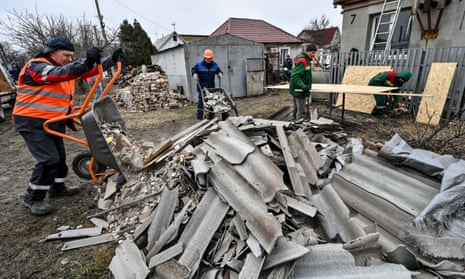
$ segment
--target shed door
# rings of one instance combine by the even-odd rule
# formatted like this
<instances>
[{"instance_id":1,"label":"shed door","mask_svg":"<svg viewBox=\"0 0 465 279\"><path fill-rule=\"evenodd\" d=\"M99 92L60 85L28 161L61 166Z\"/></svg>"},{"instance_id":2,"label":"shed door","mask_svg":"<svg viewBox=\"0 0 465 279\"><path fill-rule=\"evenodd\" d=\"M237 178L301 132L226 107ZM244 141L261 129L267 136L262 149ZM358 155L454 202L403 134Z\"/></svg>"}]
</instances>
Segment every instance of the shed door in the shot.
<instances>
[{"instance_id":1,"label":"shed door","mask_svg":"<svg viewBox=\"0 0 465 279\"><path fill-rule=\"evenodd\" d=\"M220 57L226 60L226 63L220 64L224 73L224 78L221 85L232 97L243 97L247 96L246 80L245 73L245 66L244 51L241 47L233 46L229 46L218 51L219 55L215 54L215 58Z\"/></svg>"},{"instance_id":2,"label":"shed door","mask_svg":"<svg viewBox=\"0 0 465 279\"><path fill-rule=\"evenodd\" d=\"M246 70L247 92L247 96L253 96L262 94L264 89L263 89L265 77L265 64L264 59L260 58L248 58L246 61Z\"/></svg>"}]
</instances>

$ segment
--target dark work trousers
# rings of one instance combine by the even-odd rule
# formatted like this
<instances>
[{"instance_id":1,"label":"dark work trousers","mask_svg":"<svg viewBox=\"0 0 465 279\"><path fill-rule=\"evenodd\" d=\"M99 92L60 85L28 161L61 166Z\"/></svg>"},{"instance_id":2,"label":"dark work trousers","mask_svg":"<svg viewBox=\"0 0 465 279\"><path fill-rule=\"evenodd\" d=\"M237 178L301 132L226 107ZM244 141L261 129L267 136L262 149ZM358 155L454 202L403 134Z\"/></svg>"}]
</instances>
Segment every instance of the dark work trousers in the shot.
<instances>
[{"instance_id":1,"label":"dark work trousers","mask_svg":"<svg viewBox=\"0 0 465 279\"><path fill-rule=\"evenodd\" d=\"M48 190L53 187L55 182L59 182L60 187L64 187L64 179L68 172L68 168L66 164L66 155L63 138L51 135L47 133L42 129L37 128L26 131L20 131L20 133L24 139L29 150L36 161L36 163L33 169L28 188L26 193L25 198L33 201L44 200Z\"/></svg>"},{"instance_id":2,"label":"dark work trousers","mask_svg":"<svg viewBox=\"0 0 465 279\"><path fill-rule=\"evenodd\" d=\"M196 114L197 120L203 120L203 101L202 90L200 85L198 82L197 87L198 96L197 111L197 116Z\"/></svg>"},{"instance_id":3,"label":"dark work trousers","mask_svg":"<svg viewBox=\"0 0 465 279\"><path fill-rule=\"evenodd\" d=\"M294 120L304 119L306 116L306 98L299 98L294 96L293 99L294 106L294 110L293 114L294 116Z\"/></svg>"}]
</instances>

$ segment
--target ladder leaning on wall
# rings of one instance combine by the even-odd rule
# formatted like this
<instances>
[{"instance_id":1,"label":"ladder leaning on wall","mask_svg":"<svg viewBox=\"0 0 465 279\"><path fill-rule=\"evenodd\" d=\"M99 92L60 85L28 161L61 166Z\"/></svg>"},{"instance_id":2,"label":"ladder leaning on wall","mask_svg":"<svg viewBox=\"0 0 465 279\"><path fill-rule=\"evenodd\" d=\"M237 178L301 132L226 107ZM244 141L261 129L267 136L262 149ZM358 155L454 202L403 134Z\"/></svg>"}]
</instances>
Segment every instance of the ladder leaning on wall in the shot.
<instances>
[{"instance_id":1,"label":"ladder leaning on wall","mask_svg":"<svg viewBox=\"0 0 465 279\"><path fill-rule=\"evenodd\" d=\"M376 27L375 32L370 43L370 51L374 50L375 48L379 50L382 48L386 51L390 50L391 46L391 42L400 11L401 7L401 0L384 0L382 8Z\"/></svg>"}]
</instances>

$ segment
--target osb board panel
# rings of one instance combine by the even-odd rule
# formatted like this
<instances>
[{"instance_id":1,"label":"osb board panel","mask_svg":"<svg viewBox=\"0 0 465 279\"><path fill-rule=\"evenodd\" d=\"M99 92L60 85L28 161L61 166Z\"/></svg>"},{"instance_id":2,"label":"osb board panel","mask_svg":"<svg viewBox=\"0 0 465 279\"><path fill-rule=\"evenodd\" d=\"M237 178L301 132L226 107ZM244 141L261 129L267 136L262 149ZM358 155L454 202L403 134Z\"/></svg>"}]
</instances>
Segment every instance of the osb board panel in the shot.
<instances>
[{"instance_id":1,"label":"osb board panel","mask_svg":"<svg viewBox=\"0 0 465 279\"><path fill-rule=\"evenodd\" d=\"M375 75L380 72L385 71L391 70L390 66L348 66L345 71L343 79L341 84L362 85L368 85L369 80ZM346 94L345 99L345 109L366 113L370 113L375 105L374 95ZM337 101L337 106L341 106L343 96L339 93Z\"/></svg>"},{"instance_id":2,"label":"osb board panel","mask_svg":"<svg viewBox=\"0 0 465 279\"><path fill-rule=\"evenodd\" d=\"M426 98L422 98L416 118L416 122L434 125L439 125L441 116L455 72L458 63L452 62L454 63L432 63L425 86L423 94L433 95L433 97Z\"/></svg>"},{"instance_id":3,"label":"osb board panel","mask_svg":"<svg viewBox=\"0 0 465 279\"><path fill-rule=\"evenodd\" d=\"M9 84L5 78L2 72L0 72L0 92L8 91L8 92L12 90Z\"/></svg>"}]
</instances>

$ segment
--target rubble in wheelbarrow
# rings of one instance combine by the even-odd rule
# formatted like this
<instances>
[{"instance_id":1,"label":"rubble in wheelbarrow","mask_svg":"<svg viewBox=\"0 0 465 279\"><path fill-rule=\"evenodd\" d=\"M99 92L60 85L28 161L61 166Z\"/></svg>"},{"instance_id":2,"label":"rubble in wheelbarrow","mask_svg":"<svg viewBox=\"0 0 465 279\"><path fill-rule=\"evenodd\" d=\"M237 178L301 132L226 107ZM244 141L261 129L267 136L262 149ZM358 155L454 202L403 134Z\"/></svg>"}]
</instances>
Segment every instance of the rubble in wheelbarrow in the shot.
<instances>
[{"instance_id":1,"label":"rubble in wheelbarrow","mask_svg":"<svg viewBox=\"0 0 465 279\"><path fill-rule=\"evenodd\" d=\"M204 120L164 143L149 154L142 155L138 161L145 160L144 168L124 169L125 183L117 183L117 191L101 197L111 201L109 208L91 217L106 216L109 231L120 243L109 267L115 278L290 278L297 261L310 251L309 247L330 242L328 235L319 224L322 216L315 204L324 204L314 195L330 180L330 176L350 159L354 142L343 136L342 128L336 123L332 125L325 124L327 131L310 122L299 123L242 117L229 117L226 121ZM131 142L125 139L113 146L125 146L124 150L131 150ZM119 180L116 176L108 178L106 187ZM400 264L396 269L404 275L410 273Z\"/></svg>"},{"instance_id":2,"label":"rubble in wheelbarrow","mask_svg":"<svg viewBox=\"0 0 465 279\"><path fill-rule=\"evenodd\" d=\"M231 111L232 107L230 103L224 94L219 94L214 92L210 92L207 88L204 88L204 105L210 112L214 113L218 113L227 112Z\"/></svg>"},{"instance_id":3,"label":"rubble in wheelbarrow","mask_svg":"<svg viewBox=\"0 0 465 279\"><path fill-rule=\"evenodd\" d=\"M155 71L155 72L141 73L130 80L130 85L119 90L117 95L114 97L117 104L124 107L131 112L143 112L160 109L167 109L178 108L184 106L188 103L186 96L169 88L167 76L159 71Z\"/></svg>"},{"instance_id":4,"label":"rubble in wheelbarrow","mask_svg":"<svg viewBox=\"0 0 465 279\"><path fill-rule=\"evenodd\" d=\"M155 147L153 143L136 139L124 130L119 123L107 123L105 122L100 124L100 129L113 156L119 164L120 168L124 168L133 172L142 169L144 166L144 162L146 154L150 154Z\"/></svg>"}]
</instances>

